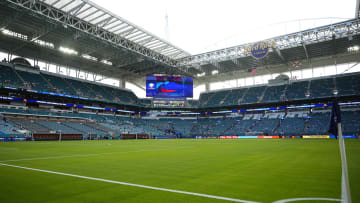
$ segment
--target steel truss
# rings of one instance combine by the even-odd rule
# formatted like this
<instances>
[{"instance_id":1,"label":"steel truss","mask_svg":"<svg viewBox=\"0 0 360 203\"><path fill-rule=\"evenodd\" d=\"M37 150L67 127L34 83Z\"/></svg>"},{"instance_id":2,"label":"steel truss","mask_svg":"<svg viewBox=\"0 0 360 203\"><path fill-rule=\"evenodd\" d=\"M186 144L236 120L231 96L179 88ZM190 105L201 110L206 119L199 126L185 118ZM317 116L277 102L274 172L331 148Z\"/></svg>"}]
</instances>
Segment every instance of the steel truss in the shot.
<instances>
[{"instance_id":1,"label":"steel truss","mask_svg":"<svg viewBox=\"0 0 360 203\"><path fill-rule=\"evenodd\" d=\"M360 0L357 0L356 3L355 18L360 18Z\"/></svg>"},{"instance_id":2,"label":"steel truss","mask_svg":"<svg viewBox=\"0 0 360 203\"><path fill-rule=\"evenodd\" d=\"M178 63L175 59L190 55L190 54L179 48L163 40L135 25L121 18L101 7L87 0L5 0L11 5L32 11L34 15L39 15L46 18L60 23L65 27L70 27L91 35L101 40L104 40L120 47L127 49L151 59L170 66L174 66ZM153 46L157 49L152 49Z\"/></svg>"},{"instance_id":3,"label":"steel truss","mask_svg":"<svg viewBox=\"0 0 360 203\"><path fill-rule=\"evenodd\" d=\"M268 43L275 42L277 50L281 50L301 46L305 47L306 45L313 44L321 42L328 41L339 38L348 37L350 38L354 35L360 34L360 19L355 19L346 21L315 28L307 30L281 36L269 39L263 41ZM250 53L245 49L253 44L251 43L241 45L205 53L182 58L178 60L179 62L178 66L196 67L200 67L201 65L212 64L217 63L222 61L233 60L239 58L250 56Z\"/></svg>"}]
</instances>

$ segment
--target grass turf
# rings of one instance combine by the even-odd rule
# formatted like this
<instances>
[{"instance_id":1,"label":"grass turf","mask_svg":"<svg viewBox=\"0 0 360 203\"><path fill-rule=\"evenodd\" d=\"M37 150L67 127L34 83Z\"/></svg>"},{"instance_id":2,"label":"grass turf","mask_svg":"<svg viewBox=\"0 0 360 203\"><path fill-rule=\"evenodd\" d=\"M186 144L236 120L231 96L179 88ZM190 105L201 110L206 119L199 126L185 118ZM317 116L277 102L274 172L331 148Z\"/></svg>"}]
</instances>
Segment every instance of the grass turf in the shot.
<instances>
[{"instance_id":1,"label":"grass turf","mask_svg":"<svg viewBox=\"0 0 360 203\"><path fill-rule=\"evenodd\" d=\"M299 139L289 140L263 140L134 140L92 141L33 142L0 143L0 163L2 163L112 180L178 190L208 194L258 202L271 202L282 199L308 197L341 198L341 164L337 140L303 140ZM227 201L161 191L89 180L4 166L0 166L0 202L225 202ZM360 188L360 142L356 140L346 140L346 146L353 202L360 202L360 196L358 192Z\"/></svg>"}]
</instances>

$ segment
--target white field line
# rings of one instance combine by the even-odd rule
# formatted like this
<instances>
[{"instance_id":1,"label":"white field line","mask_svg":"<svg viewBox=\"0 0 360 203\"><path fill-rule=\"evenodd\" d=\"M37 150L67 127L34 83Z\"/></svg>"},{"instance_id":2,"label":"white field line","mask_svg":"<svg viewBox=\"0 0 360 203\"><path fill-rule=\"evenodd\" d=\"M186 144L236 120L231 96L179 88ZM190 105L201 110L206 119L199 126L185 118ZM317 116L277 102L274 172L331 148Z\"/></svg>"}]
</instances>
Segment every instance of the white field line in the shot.
<instances>
[{"instance_id":1,"label":"white field line","mask_svg":"<svg viewBox=\"0 0 360 203\"><path fill-rule=\"evenodd\" d=\"M0 148L0 151L7 151L20 150L17 148L4 147L5 148Z\"/></svg>"},{"instance_id":2,"label":"white field line","mask_svg":"<svg viewBox=\"0 0 360 203\"><path fill-rule=\"evenodd\" d=\"M340 202L342 201L341 199L325 198L291 198L293 199L289 199L279 200L272 203L284 203L298 201L309 201L313 200L322 201L336 201Z\"/></svg>"},{"instance_id":3,"label":"white field line","mask_svg":"<svg viewBox=\"0 0 360 203\"><path fill-rule=\"evenodd\" d=\"M347 201L345 189L345 185L344 172L342 171L341 186L341 197L343 201L347 203Z\"/></svg>"},{"instance_id":4,"label":"white field line","mask_svg":"<svg viewBox=\"0 0 360 203\"><path fill-rule=\"evenodd\" d=\"M116 152L98 153L84 154L74 155L58 156L44 157L28 158L9 160L0 160L0 162L9 162L26 161L37 160L56 159L66 158L81 157L85 157L102 155L117 154L122 154L136 152L145 152L156 151L171 150L185 148L189 148L187 147L179 147L175 148L162 149L150 150L138 150L130 151Z\"/></svg>"},{"instance_id":5,"label":"white field line","mask_svg":"<svg viewBox=\"0 0 360 203\"><path fill-rule=\"evenodd\" d=\"M98 146L111 145L115 145L120 142L122 141L120 139L119 142L116 141L118 140L113 140L113 142L105 140L97 140L99 141L93 140L80 140L73 143L66 143L69 141L60 141L62 142L56 141L35 141L23 142L19 142L16 144L31 145L57 145L76 146L93 146L91 145ZM146 146L166 147L165 145L159 146L158 146L156 142L151 142L153 143L148 142ZM126 147L127 146L136 146L139 144L132 142L134 143L127 143ZM8 144L5 142L0 142L0 146L2 144Z\"/></svg>"},{"instance_id":6,"label":"white field line","mask_svg":"<svg viewBox=\"0 0 360 203\"><path fill-rule=\"evenodd\" d=\"M72 174L52 171L33 168L25 167L14 165L0 163L0 166L4 166L18 168L35 171L47 173L60 175L67 176L84 179L92 180L110 183L129 186L143 188L154 190L169 192L183 194L188 195L197 196L215 199L230 201L236 202L249 203L258 203L256 202L250 201L232 198L219 196L205 194L192 192L170 189L163 188L144 185L130 183L124 182L116 181L105 179L91 177Z\"/></svg>"}]
</instances>

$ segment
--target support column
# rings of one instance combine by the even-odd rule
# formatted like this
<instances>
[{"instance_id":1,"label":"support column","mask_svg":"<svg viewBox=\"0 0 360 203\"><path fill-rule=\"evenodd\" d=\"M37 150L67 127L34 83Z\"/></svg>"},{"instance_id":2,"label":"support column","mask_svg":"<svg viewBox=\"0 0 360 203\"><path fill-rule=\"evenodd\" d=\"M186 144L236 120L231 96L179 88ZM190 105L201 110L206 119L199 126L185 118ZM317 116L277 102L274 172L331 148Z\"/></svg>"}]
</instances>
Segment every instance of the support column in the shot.
<instances>
[{"instance_id":1,"label":"support column","mask_svg":"<svg viewBox=\"0 0 360 203\"><path fill-rule=\"evenodd\" d=\"M209 83L205 83L205 90L206 92L210 91L210 84Z\"/></svg>"},{"instance_id":2,"label":"support column","mask_svg":"<svg viewBox=\"0 0 360 203\"><path fill-rule=\"evenodd\" d=\"M122 78L119 82L119 87L121 88L125 88L125 83L127 82L123 79Z\"/></svg>"}]
</instances>

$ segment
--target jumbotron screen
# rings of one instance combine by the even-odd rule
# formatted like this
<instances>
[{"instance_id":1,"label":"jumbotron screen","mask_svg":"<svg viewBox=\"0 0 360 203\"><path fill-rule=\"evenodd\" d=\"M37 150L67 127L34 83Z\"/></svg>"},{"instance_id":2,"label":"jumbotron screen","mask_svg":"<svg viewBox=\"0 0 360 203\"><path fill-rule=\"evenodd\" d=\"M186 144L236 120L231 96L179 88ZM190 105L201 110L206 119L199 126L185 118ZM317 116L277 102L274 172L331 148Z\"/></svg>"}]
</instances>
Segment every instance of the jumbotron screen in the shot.
<instances>
[{"instance_id":1,"label":"jumbotron screen","mask_svg":"<svg viewBox=\"0 0 360 203\"><path fill-rule=\"evenodd\" d=\"M159 76L149 75L151 76L146 76L146 96L148 97L165 98L178 98L193 97L193 78L188 77L174 76Z\"/></svg>"}]
</instances>

